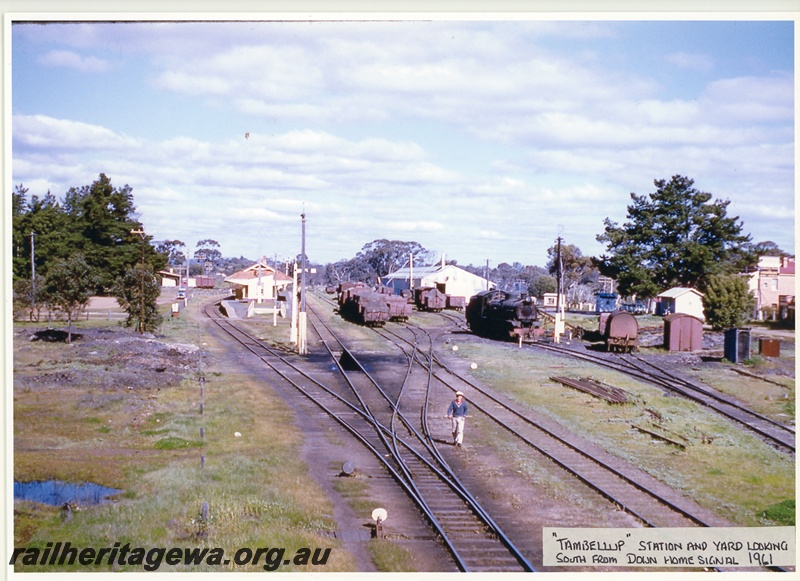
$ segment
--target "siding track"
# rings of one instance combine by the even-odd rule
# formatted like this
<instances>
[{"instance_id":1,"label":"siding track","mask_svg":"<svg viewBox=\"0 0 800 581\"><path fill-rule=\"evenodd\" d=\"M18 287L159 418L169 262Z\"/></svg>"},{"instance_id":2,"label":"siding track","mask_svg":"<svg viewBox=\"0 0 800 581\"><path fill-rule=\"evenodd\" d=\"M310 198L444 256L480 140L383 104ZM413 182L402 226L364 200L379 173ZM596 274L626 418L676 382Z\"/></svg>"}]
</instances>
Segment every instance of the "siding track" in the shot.
<instances>
[{"instance_id":1,"label":"siding track","mask_svg":"<svg viewBox=\"0 0 800 581\"><path fill-rule=\"evenodd\" d=\"M316 334L314 357L329 368L334 364L340 379L323 383L315 379L307 359L277 351L257 339L210 307L206 313L218 325L368 448L421 511L461 571L535 571L532 563L519 549L527 532L509 527L508 534L474 497L448 464L439 448L443 442L441 429L432 429L431 420L442 416L431 411L432 392L445 393L469 390L470 414L482 416L531 449L531 453L556 465L609 501L609 509L621 508L649 527L732 526L728 522L668 486L544 416L466 378L447 366L437 354L448 334L458 330L464 319L451 313L441 313L446 325L430 329L408 324L392 324L372 331L394 344L400 355L393 359L394 372L402 365L404 380L381 383L369 370L369 358L353 352L324 321L327 316L309 309L309 328ZM648 363L636 357L594 357L578 351L538 344L535 348L554 350L562 355L583 358L647 380L728 413L748 415L749 429L755 424L765 432L778 434L772 443L794 451L794 431L744 409L729 413L738 406L676 377L646 369Z\"/></svg>"},{"instance_id":2,"label":"siding track","mask_svg":"<svg viewBox=\"0 0 800 581\"><path fill-rule=\"evenodd\" d=\"M794 453L796 444L796 432L794 427L775 421L752 410L731 396L716 391L711 388L685 379L672 372L663 369L634 354L622 355L601 355L571 348L540 343L532 345L536 348L584 360L613 369L651 383L672 394L676 394L696 402L715 411L721 415L736 422L755 433L778 449Z\"/></svg>"}]
</instances>

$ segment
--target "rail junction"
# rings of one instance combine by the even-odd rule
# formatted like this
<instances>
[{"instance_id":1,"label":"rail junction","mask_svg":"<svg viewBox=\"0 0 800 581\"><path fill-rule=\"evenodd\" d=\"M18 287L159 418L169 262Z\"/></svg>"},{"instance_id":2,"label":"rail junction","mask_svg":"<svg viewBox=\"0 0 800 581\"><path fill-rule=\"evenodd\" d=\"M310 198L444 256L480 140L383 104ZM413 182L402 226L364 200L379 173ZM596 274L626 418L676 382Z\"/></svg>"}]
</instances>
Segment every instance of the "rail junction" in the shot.
<instances>
[{"instance_id":1,"label":"rail junction","mask_svg":"<svg viewBox=\"0 0 800 581\"><path fill-rule=\"evenodd\" d=\"M366 448L410 499L451 558L455 570L492 572L537 571L526 537L531 532L517 529L508 518L495 516L473 492L449 460L453 450L448 441L448 430L440 420L443 410L432 406L432 399L448 398L457 391L469 390L470 414L494 425L538 458L545 459L605 499L610 510L622 510L646 527L733 526L724 519L618 457L570 431L549 418L515 402L488 387L479 385L450 368L439 354L450 334L460 329L462 318L451 313L440 313L440 326L425 328L408 323L373 329L396 351L394 377L403 376L403 381L388 380L386 370L371 372L367 363L326 321L326 315L311 308L308 314L316 365L336 370L336 380L321 380L305 359L272 347L245 330L237 321L224 318L212 304L205 313L220 329L254 355L278 377ZM566 356L587 357L597 364L611 366L708 405L771 440L775 446L794 453L794 431L754 413L726 397L656 369L647 369L647 362L632 356L599 357L558 347L538 345L533 348L556 349ZM324 302L320 309L334 306Z\"/></svg>"}]
</instances>

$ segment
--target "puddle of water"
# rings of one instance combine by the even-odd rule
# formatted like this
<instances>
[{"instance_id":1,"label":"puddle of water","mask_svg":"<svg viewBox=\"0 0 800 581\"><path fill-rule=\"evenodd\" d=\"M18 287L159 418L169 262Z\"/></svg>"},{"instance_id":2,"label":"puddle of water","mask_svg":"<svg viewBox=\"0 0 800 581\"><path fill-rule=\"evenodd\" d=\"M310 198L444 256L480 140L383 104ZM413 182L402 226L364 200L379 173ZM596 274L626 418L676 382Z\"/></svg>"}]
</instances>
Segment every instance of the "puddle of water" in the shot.
<instances>
[{"instance_id":1,"label":"puddle of water","mask_svg":"<svg viewBox=\"0 0 800 581\"><path fill-rule=\"evenodd\" d=\"M124 491L107 487L92 483L71 483L52 480L50 481L14 482L14 499L31 501L54 506L60 506L67 502L74 502L82 505L99 504L110 501L109 497Z\"/></svg>"}]
</instances>

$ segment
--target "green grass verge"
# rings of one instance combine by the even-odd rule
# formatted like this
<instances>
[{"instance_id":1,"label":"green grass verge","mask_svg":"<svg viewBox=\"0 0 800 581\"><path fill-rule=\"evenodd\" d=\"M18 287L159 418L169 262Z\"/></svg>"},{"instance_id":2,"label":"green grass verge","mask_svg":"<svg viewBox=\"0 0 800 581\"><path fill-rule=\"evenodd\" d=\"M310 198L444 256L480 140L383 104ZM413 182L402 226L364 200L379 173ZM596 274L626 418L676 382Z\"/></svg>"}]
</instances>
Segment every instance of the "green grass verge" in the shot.
<instances>
[{"instance_id":1,"label":"green grass verge","mask_svg":"<svg viewBox=\"0 0 800 581\"><path fill-rule=\"evenodd\" d=\"M701 504L743 526L762 525L761 513L769 506L795 496L795 464L792 456L779 452L736 425L688 400L678 397L668 397L658 389L616 372L583 362L502 343L464 341L457 352L449 352L449 357L457 357L478 364L471 374L479 381L505 392L514 399L541 412L695 499ZM592 378L624 389L631 395L631 402L624 405L612 405L550 380L555 375ZM669 436L686 444L684 451L635 430L632 425L651 426L657 424Z\"/></svg>"},{"instance_id":2,"label":"green grass verge","mask_svg":"<svg viewBox=\"0 0 800 581\"><path fill-rule=\"evenodd\" d=\"M330 502L309 475L297 452L303 437L294 426L292 411L260 381L234 367L219 367L214 354L220 347L204 330L198 304L193 304L176 318L166 320L159 341L201 347L182 381L131 387L102 380L126 352L118 345L115 353L86 353L78 343L73 345L14 342L15 369L26 374L35 365L48 368L48 376L14 391L15 478L21 481L51 479L94 482L124 490L115 502L74 511L69 521L63 521L57 508L22 502L15 503L14 546L44 549L48 543L67 542L79 547L111 547L116 543L145 547L222 547L230 558L238 548L285 548L289 559L301 548L332 549L325 566L281 565L280 571L354 571L354 558L325 532L335 528ZM52 566L17 565L17 571L106 571L112 569L142 571L142 566L106 565L88 568L77 563ZM231 564L225 565L162 565L160 571L263 571L261 567ZM204 370L204 409L201 415L197 370ZM201 518L203 503L208 503L208 519Z\"/></svg>"}]
</instances>

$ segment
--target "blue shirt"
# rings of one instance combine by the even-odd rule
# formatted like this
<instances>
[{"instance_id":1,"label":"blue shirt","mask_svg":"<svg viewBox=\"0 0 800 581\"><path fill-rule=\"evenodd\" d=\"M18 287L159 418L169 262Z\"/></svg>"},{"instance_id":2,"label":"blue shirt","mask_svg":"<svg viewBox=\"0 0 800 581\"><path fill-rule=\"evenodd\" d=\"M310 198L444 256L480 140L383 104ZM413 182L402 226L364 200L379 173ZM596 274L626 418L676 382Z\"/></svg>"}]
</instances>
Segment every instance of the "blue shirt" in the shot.
<instances>
[{"instance_id":1,"label":"blue shirt","mask_svg":"<svg viewBox=\"0 0 800 581\"><path fill-rule=\"evenodd\" d=\"M465 416L467 415L467 405L464 400L459 406L454 399L450 405L447 412L447 415L456 417Z\"/></svg>"}]
</instances>

